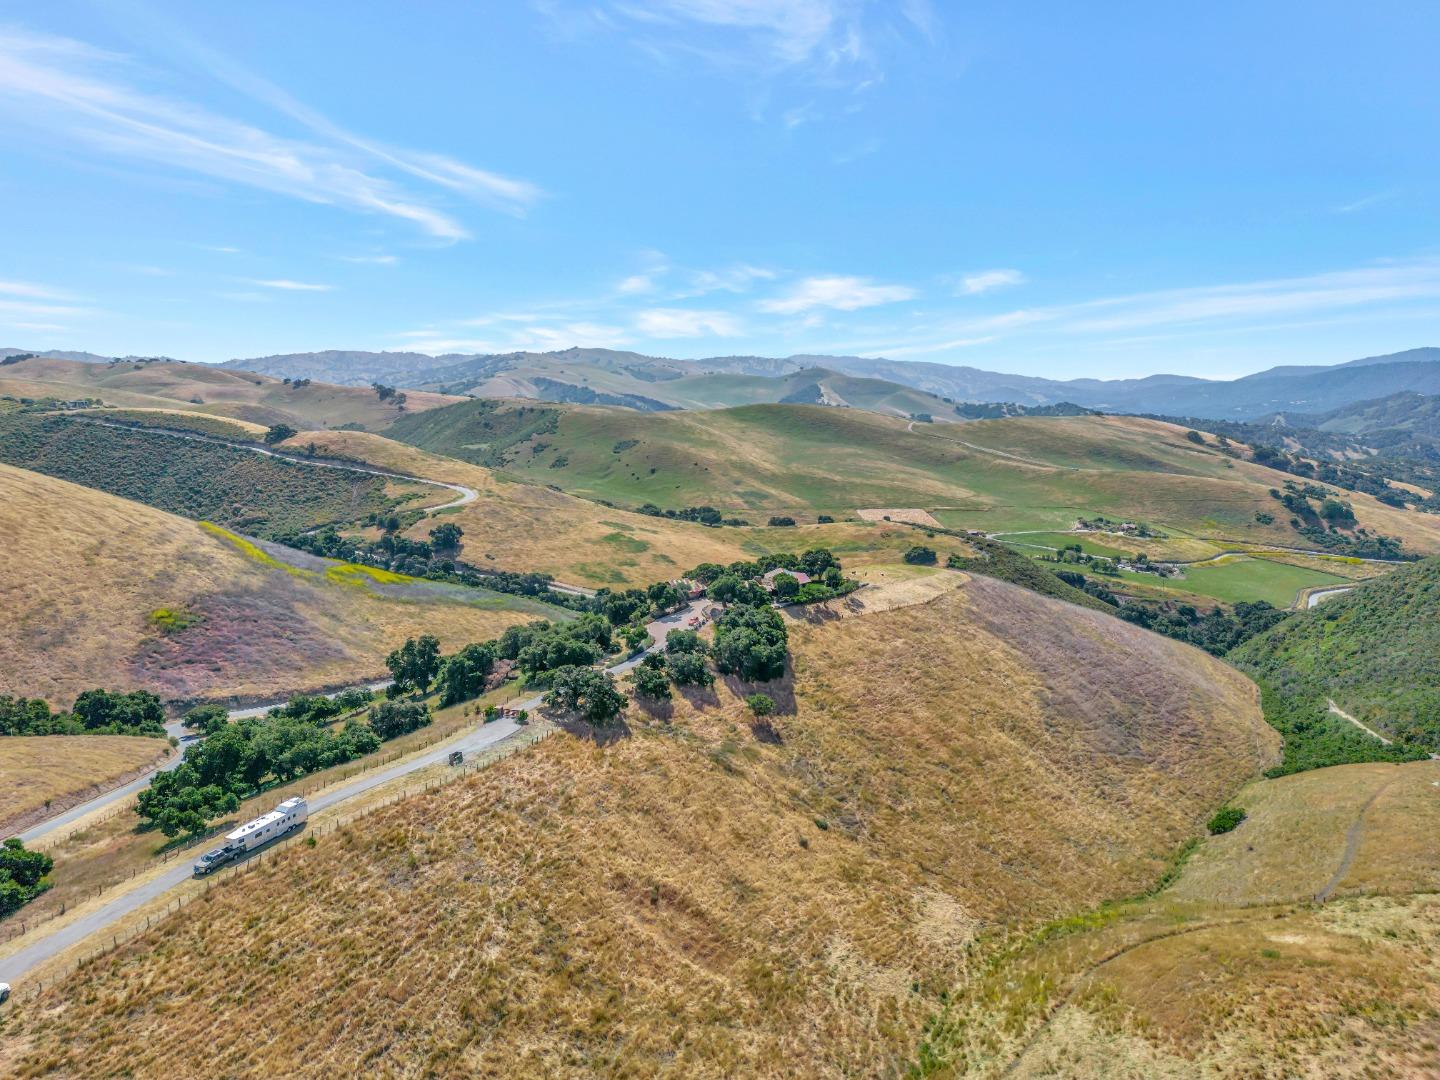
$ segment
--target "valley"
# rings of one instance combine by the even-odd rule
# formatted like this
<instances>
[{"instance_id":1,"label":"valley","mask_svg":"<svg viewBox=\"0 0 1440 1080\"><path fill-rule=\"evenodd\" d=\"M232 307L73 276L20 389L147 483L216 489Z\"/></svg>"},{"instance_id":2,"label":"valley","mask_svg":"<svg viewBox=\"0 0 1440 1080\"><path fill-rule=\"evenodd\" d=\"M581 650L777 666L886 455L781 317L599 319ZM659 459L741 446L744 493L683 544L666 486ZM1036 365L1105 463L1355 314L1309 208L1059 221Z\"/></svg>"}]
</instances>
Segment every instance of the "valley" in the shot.
<instances>
[{"instance_id":1,"label":"valley","mask_svg":"<svg viewBox=\"0 0 1440 1080\"><path fill-rule=\"evenodd\" d=\"M137 823L130 793L31 840L56 866L0 949L0 974L26 991L6 1017L6 1067L22 1076L90 1068L147 1072L199 1041L223 1070L324 1076L348 1060L392 1070L778 1075L802 1058L819 1074L1038 1074L1107 1057L1162 1073L1239 1053L1165 1010L1170 996L1271 1034L1268 1060L1331 1062L1335 1044L1282 1026L1308 1006L1273 996L1268 1020L1232 1008L1252 983L1218 986L1252 950L1292 971L1347 956L1332 1011L1360 1002L1380 969L1355 949L1390 925L1424 936L1427 857L1413 856L1433 802L1424 696L1397 696L1398 658L1421 647L1440 518L1269 467L1247 444L1144 417L1024 414L929 423L886 405L771 403L658 409L506 399L447 400L337 425L301 405L352 399L311 382L285 416L103 390L82 409L11 400L0 415L0 527L12 561L0 588L18 615L0 693L48 700L57 713L89 687L154 690L175 718L202 701L225 704L238 727L249 703L375 682L424 634L436 637L435 674L392 700L424 711L423 724L335 764L276 771L212 821L222 831L296 794L309 800L310 831L202 882L190 870L208 832L167 836ZM616 636L590 663L624 692L615 721L593 726L555 700L555 669L509 669L447 701L447 668L544 618L563 635L595 628ZM722 663L716 618L779 609L788 640L781 667L755 679L723 671L651 698L641 676L678 663L664 637L694 619L702 661ZM165 740L60 734L4 737L16 745L94 742L61 770L26 752L16 775L53 777L12 820L26 825L158 761ZM318 1056L304 1025L281 1025L257 1045L234 1019L261 985L348 1021ZM776 609L744 579L818 555L843 561L849 591ZM1430 1015L1421 955L1403 943L1385 954L1386 985L1411 1023ZM1203 827L1223 805L1244 809L1245 849ZM1383 1029L1350 1027L1372 1063L1405 1054ZM375 702L319 725L331 741L378 721ZM719 601L653 590L693 573ZM1325 523L1326 498L1350 517ZM271 930L246 935L261 909ZM582 1017L558 1033L548 1017Z\"/></svg>"}]
</instances>

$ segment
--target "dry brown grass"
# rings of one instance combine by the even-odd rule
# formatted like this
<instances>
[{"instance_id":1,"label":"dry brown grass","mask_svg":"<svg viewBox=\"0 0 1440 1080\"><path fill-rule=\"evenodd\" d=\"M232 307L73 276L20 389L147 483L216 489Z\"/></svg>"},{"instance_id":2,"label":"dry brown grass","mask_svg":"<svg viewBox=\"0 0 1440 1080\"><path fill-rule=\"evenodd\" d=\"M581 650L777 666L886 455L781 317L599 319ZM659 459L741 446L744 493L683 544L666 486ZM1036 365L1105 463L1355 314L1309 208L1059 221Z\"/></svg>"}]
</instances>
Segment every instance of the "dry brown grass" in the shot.
<instances>
[{"instance_id":1,"label":"dry brown grass","mask_svg":"<svg viewBox=\"0 0 1440 1080\"><path fill-rule=\"evenodd\" d=\"M264 425L284 421L295 427L334 427L350 423L380 426L393 420L401 412L395 404L381 401L371 389L317 383L295 390L278 379L249 372L191 363L95 364L55 359L35 359L7 368L0 382L0 392L13 396L73 398L99 397L109 406L175 408L232 417ZM419 411L462 400L447 395L407 391L406 410Z\"/></svg>"},{"instance_id":2,"label":"dry brown grass","mask_svg":"<svg viewBox=\"0 0 1440 1080\"><path fill-rule=\"evenodd\" d=\"M1012 1063L1014 1076L1103 1077L1298 1077L1431 1075L1440 1055L1440 855L1433 840L1440 821L1440 763L1426 761L1399 765L1349 765L1253 783L1233 799L1250 815L1236 831L1206 840L1173 887L1156 898L1113 907L997 952L997 960L981 979L962 987L942 1039L944 1075L997 1074ZM1333 887L1332 899L1319 906L1311 898Z\"/></svg>"},{"instance_id":3,"label":"dry brown grass","mask_svg":"<svg viewBox=\"0 0 1440 1080\"><path fill-rule=\"evenodd\" d=\"M67 708L81 690L98 686L116 689L149 688L166 697L252 698L360 681L383 673L383 656L408 636L423 632L437 633L447 649L494 636L508 624L533 617L507 610L488 610L442 599L419 601L382 598L360 583L332 582L319 575L301 576L252 557L193 522L101 492L9 466L0 466L0 545L7 555L0 569L0 599L8 618L7 633L0 637L0 693L42 697ZM164 632L151 616L162 607L195 617L188 629Z\"/></svg>"},{"instance_id":4,"label":"dry brown grass","mask_svg":"<svg viewBox=\"0 0 1440 1080\"><path fill-rule=\"evenodd\" d=\"M21 831L38 818L70 808L136 776L172 752L166 740L133 736L89 735L85 736L12 736L0 740L0 838Z\"/></svg>"},{"instance_id":5,"label":"dry brown grass","mask_svg":"<svg viewBox=\"0 0 1440 1080\"><path fill-rule=\"evenodd\" d=\"M851 566L878 560L893 562L896 554L922 539L922 534L899 524L854 522L786 528L712 528L609 508L540 485L506 481L488 469L426 452L370 433L304 432L291 442L302 446L314 440L324 453L341 455L416 476L466 485L480 492L478 500L446 518L465 529L463 556L478 566L522 572L545 571L566 582L592 586L643 585L672 578L704 561L726 563L768 552L830 546ZM941 536L926 541L944 555L965 549L963 542ZM414 526L410 535L421 539L435 523L427 519Z\"/></svg>"},{"instance_id":6,"label":"dry brown grass","mask_svg":"<svg viewBox=\"0 0 1440 1080\"><path fill-rule=\"evenodd\" d=\"M961 586L907 607L793 627L794 677L767 688L782 706L772 733L752 730L735 684L651 716L632 708L627 737L604 745L561 736L470 779L379 813L211 893L157 930L14 1011L2 1034L16 1046L16 1075L306 1075L825 1076L894 1074L912 1056L922 1021L963 971L976 933L1142 887L1219 799L1275 755L1248 682L1208 657L1095 613L1052 602L995 581L955 577ZM1059 673L1043 657L1059 648L1084 658Z\"/></svg>"}]
</instances>

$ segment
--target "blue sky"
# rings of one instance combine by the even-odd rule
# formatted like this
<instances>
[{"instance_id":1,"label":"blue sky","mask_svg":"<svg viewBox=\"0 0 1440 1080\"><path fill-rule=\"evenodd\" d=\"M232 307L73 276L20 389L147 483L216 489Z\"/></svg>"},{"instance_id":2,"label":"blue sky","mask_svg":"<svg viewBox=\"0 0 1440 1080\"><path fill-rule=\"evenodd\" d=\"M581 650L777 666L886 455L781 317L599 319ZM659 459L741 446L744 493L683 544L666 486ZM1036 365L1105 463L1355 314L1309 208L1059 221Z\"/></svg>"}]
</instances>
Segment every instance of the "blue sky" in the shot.
<instances>
[{"instance_id":1,"label":"blue sky","mask_svg":"<svg viewBox=\"0 0 1440 1080\"><path fill-rule=\"evenodd\" d=\"M944 362L1058 377L1142 375L1163 370L1226 378L1278 363L1332 362L1440 341L1438 6L1412 3L1217 3L1183 12L1171 5L827 0L580 0L202 4L156 0L0 0L0 237L0 344L207 360L326 348L483 352L602 345L670 356L834 352Z\"/></svg>"}]
</instances>

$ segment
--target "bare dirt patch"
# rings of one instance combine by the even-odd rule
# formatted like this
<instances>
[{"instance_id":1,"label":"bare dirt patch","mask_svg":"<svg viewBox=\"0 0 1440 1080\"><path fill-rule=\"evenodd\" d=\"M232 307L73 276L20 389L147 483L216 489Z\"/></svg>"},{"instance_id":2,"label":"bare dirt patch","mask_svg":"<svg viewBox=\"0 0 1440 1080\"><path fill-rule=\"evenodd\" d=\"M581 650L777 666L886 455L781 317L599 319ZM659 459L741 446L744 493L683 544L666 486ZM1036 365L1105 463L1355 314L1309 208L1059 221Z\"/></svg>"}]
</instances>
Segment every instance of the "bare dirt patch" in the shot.
<instances>
[{"instance_id":1,"label":"bare dirt patch","mask_svg":"<svg viewBox=\"0 0 1440 1080\"><path fill-rule=\"evenodd\" d=\"M855 512L862 520L875 522L882 521L893 521L926 526L941 527L941 523L928 511L920 508L878 508L874 509L860 509Z\"/></svg>"}]
</instances>

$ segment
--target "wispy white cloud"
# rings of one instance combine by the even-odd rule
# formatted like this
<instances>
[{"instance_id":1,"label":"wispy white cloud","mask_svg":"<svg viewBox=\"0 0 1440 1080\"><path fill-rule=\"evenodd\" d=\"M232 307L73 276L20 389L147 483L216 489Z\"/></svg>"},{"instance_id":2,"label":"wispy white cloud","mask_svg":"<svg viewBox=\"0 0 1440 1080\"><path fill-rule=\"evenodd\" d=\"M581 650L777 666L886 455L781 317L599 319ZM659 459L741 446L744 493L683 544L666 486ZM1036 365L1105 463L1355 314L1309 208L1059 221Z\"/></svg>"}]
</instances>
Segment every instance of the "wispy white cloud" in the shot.
<instances>
[{"instance_id":1,"label":"wispy white cloud","mask_svg":"<svg viewBox=\"0 0 1440 1080\"><path fill-rule=\"evenodd\" d=\"M644 294L652 291L657 287L653 275L641 273L627 276L617 283L616 292L622 295L635 295Z\"/></svg>"},{"instance_id":2,"label":"wispy white cloud","mask_svg":"<svg viewBox=\"0 0 1440 1080\"><path fill-rule=\"evenodd\" d=\"M336 256L341 261L361 265L396 265L399 261L398 257L392 254L378 254L372 255Z\"/></svg>"},{"instance_id":3,"label":"wispy white cloud","mask_svg":"<svg viewBox=\"0 0 1440 1080\"><path fill-rule=\"evenodd\" d=\"M1351 214L1392 200L1399 194L1393 190L1385 190L1370 194L1352 201L1332 207L1332 212L1338 214Z\"/></svg>"},{"instance_id":4,"label":"wispy white cloud","mask_svg":"<svg viewBox=\"0 0 1440 1080\"><path fill-rule=\"evenodd\" d=\"M457 219L374 169L379 166L519 213L541 195L533 184L476 168L440 155L385 147L348 133L270 85L218 60L215 71L328 141L316 142L286 137L179 100L139 90L134 84L139 73L127 60L71 39L0 27L0 109L16 123L105 152L193 172L314 202L405 220L440 240L460 240L469 234Z\"/></svg>"},{"instance_id":5,"label":"wispy white cloud","mask_svg":"<svg viewBox=\"0 0 1440 1080\"><path fill-rule=\"evenodd\" d=\"M786 296L763 301L758 305L762 311L780 314L797 314L820 308L849 311L912 299L917 295L915 289L902 285L876 284L868 279L854 276L819 276L805 279Z\"/></svg>"},{"instance_id":6,"label":"wispy white cloud","mask_svg":"<svg viewBox=\"0 0 1440 1080\"><path fill-rule=\"evenodd\" d=\"M958 292L965 295L977 295L997 289L1023 284L1027 279L1024 273L1015 269L1000 268L976 272L964 275L959 282Z\"/></svg>"},{"instance_id":7,"label":"wispy white cloud","mask_svg":"<svg viewBox=\"0 0 1440 1080\"><path fill-rule=\"evenodd\" d=\"M63 332L69 328L61 324L41 322L15 321L7 325L17 329L34 332Z\"/></svg>"},{"instance_id":8,"label":"wispy white cloud","mask_svg":"<svg viewBox=\"0 0 1440 1080\"><path fill-rule=\"evenodd\" d=\"M646 336L659 339L670 339L708 336L727 337L737 336L743 332L738 319L726 312L675 308L641 310L636 316L635 325L637 331Z\"/></svg>"},{"instance_id":9,"label":"wispy white cloud","mask_svg":"<svg viewBox=\"0 0 1440 1080\"><path fill-rule=\"evenodd\" d=\"M1407 303L1440 299L1440 260L1424 259L1307 276L1137 293L1053 306L1022 309L986 317L942 320L889 340L856 347L861 354L893 356L937 354L989 340L1036 334L1080 340L1100 335L1168 329L1183 330L1212 325L1245 326L1257 329L1295 316L1351 311L1377 318L1391 318Z\"/></svg>"},{"instance_id":10,"label":"wispy white cloud","mask_svg":"<svg viewBox=\"0 0 1440 1080\"><path fill-rule=\"evenodd\" d=\"M891 0L532 0L568 38L597 33L624 35L634 47L663 64L674 64L679 57L745 79L753 89L756 75L766 80L789 75L812 89L865 90L883 80L884 54L907 39L935 42L938 23L928 0L906 0L897 7ZM789 128L816 118L823 113L813 102L782 110L779 121Z\"/></svg>"},{"instance_id":11,"label":"wispy white cloud","mask_svg":"<svg viewBox=\"0 0 1440 1080\"><path fill-rule=\"evenodd\" d=\"M13 281L0 281L0 294L40 300L68 300L75 299L72 295L48 286L42 286L27 282Z\"/></svg>"},{"instance_id":12,"label":"wispy white cloud","mask_svg":"<svg viewBox=\"0 0 1440 1080\"><path fill-rule=\"evenodd\" d=\"M333 291L334 286L327 284L300 282L288 279L250 279L251 284L271 289L286 291L311 292L324 292Z\"/></svg>"}]
</instances>

